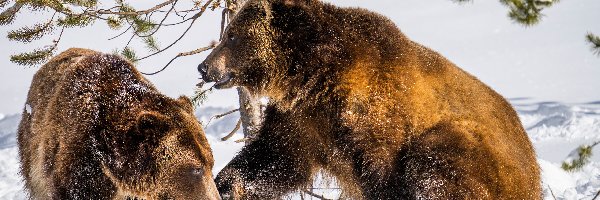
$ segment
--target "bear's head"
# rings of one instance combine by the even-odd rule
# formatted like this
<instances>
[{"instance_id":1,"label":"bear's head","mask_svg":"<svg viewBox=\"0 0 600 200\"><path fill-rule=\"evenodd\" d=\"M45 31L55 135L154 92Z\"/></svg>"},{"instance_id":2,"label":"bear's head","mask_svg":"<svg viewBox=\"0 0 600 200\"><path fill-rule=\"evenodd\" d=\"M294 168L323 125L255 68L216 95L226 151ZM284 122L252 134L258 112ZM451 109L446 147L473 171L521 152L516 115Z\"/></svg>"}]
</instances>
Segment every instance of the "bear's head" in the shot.
<instances>
[{"instance_id":1,"label":"bear's head","mask_svg":"<svg viewBox=\"0 0 600 200\"><path fill-rule=\"evenodd\" d=\"M205 60L197 67L205 82L216 82L214 87L218 89L236 86L246 86L253 92L267 95L289 91L290 87L300 87L304 84L308 84L317 71L328 70L329 65L342 54L338 38L332 36L339 32L339 26L328 26L329 19L323 15L321 10L327 8L326 4L316 0L249 0L233 18L224 33L220 43Z\"/></svg>"},{"instance_id":2,"label":"bear's head","mask_svg":"<svg viewBox=\"0 0 600 200\"><path fill-rule=\"evenodd\" d=\"M115 199L220 199L219 195L213 180L212 171L214 161L210 147L201 126L193 114L193 108L189 99L185 97L174 99L163 97L155 97L156 99L147 99L130 111L122 111L121 116L110 115L114 118L128 118L128 120L113 120L119 121L104 129L94 143L98 150L97 154L101 157L102 173L114 184Z\"/></svg>"}]
</instances>

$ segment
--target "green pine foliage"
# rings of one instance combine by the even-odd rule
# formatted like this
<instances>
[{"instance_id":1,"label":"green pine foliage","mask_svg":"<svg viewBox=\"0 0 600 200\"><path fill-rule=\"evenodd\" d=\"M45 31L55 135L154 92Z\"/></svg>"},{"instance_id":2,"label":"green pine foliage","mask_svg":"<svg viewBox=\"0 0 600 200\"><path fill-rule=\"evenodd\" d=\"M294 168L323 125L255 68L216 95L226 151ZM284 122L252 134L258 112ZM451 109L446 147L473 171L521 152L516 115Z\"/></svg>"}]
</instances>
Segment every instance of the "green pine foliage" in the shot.
<instances>
[{"instance_id":1,"label":"green pine foliage","mask_svg":"<svg viewBox=\"0 0 600 200\"><path fill-rule=\"evenodd\" d=\"M28 52L15 55L11 55L10 60L15 63L20 65L31 66L41 64L43 63L52 56L56 46L54 45L50 45L52 46L47 46L43 48L37 49L31 52Z\"/></svg>"},{"instance_id":2,"label":"green pine foliage","mask_svg":"<svg viewBox=\"0 0 600 200\"><path fill-rule=\"evenodd\" d=\"M21 3L15 3L14 5L8 8L2 12L0 14L0 25L6 25L10 24L14 21L16 13L23 7L23 4Z\"/></svg>"},{"instance_id":3,"label":"green pine foliage","mask_svg":"<svg viewBox=\"0 0 600 200\"><path fill-rule=\"evenodd\" d=\"M500 0L504 5L508 6L510 10L508 16L514 21L524 25L528 26L536 24L540 21L543 16L541 12L542 10L551 6L559 0Z\"/></svg>"},{"instance_id":4,"label":"green pine foliage","mask_svg":"<svg viewBox=\"0 0 600 200\"><path fill-rule=\"evenodd\" d=\"M132 24L135 31L138 35L140 34L144 34L152 32L156 26L155 23L150 20L141 18L142 17L135 17L133 20L133 24Z\"/></svg>"},{"instance_id":5,"label":"green pine foliage","mask_svg":"<svg viewBox=\"0 0 600 200\"><path fill-rule=\"evenodd\" d=\"M89 25L93 23L94 19L89 16L83 15L69 15L71 16L66 16L57 20L59 26L64 27L70 28L75 27L84 27Z\"/></svg>"},{"instance_id":6,"label":"green pine foliage","mask_svg":"<svg viewBox=\"0 0 600 200\"><path fill-rule=\"evenodd\" d=\"M129 47L126 47L120 52L121 56L122 56L131 62L134 63L137 61L137 57L135 51Z\"/></svg>"},{"instance_id":7,"label":"green pine foliage","mask_svg":"<svg viewBox=\"0 0 600 200\"><path fill-rule=\"evenodd\" d=\"M208 96L212 91L212 87L206 90L202 89L202 87L204 84L204 82L202 82L198 84L194 91L194 94L190 97L192 104L196 106L196 107L201 105L207 100Z\"/></svg>"},{"instance_id":8,"label":"green pine foliage","mask_svg":"<svg viewBox=\"0 0 600 200\"><path fill-rule=\"evenodd\" d=\"M587 41L591 44L591 48L594 53L595 54L599 56L600 56L600 37L591 33L588 33L586 36Z\"/></svg>"},{"instance_id":9,"label":"green pine foliage","mask_svg":"<svg viewBox=\"0 0 600 200\"><path fill-rule=\"evenodd\" d=\"M592 151L595 146L600 143L600 142L597 142L591 145L582 145L569 155L569 157L567 160L563 161L561 168L565 170L566 171L571 171L569 172L580 170L582 169L582 167L589 163L592 155Z\"/></svg>"},{"instance_id":10,"label":"green pine foliage","mask_svg":"<svg viewBox=\"0 0 600 200\"><path fill-rule=\"evenodd\" d=\"M146 45L146 47L149 51L153 52L156 52L160 50L160 48L157 42L153 36L143 37L143 41Z\"/></svg>"},{"instance_id":11,"label":"green pine foliage","mask_svg":"<svg viewBox=\"0 0 600 200\"><path fill-rule=\"evenodd\" d=\"M43 24L37 24L32 27L24 27L17 30L13 30L9 32L7 36L9 40L18 41L25 43L28 43L41 38L52 31L54 27L51 23L47 23Z\"/></svg>"},{"instance_id":12,"label":"green pine foliage","mask_svg":"<svg viewBox=\"0 0 600 200\"><path fill-rule=\"evenodd\" d=\"M109 16L106 21L106 22L110 29L116 30L121 28L123 24L123 19L121 18L117 18L113 16Z\"/></svg>"}]
</instances>

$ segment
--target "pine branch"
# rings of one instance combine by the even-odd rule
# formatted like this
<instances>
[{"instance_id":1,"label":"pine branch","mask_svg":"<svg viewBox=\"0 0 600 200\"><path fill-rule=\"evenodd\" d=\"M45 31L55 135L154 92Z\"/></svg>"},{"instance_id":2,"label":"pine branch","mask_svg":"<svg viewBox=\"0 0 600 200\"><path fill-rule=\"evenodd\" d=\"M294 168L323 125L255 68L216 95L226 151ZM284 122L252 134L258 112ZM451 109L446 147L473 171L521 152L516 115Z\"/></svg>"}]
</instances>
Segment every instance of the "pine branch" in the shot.
<instances>
[{"instance_id":1,"label":"pine branch","mask_svg":"<svg viewBox=\"0 0 600 200\"><path fill-rule=\"evenodd\" d=\"M7 5L8 1L9 0L0 0L0 8L2 8Z\"/></svg>"},{"instance_id":2,"label":"pine branch","mask_svg":"<svg viewBox=\"0 0 600 200\"><path fill-rule=\"evenodd\" d=\"M598 56L600 56L600 37L591 33L588 33L586 36L587 41L591 44L591 48L592 52Z\"/></svg>"},{"instance_id":3,"label":"pine branch","mask_svg":"<svg viewBox=\"0 0 600 200\"><path fill-rule=\"evenodd\" d=\"M31 52L28 52L15 55L11 55L10 59L11 61L20 65L28 65L30 66L40 64L46 61L52 56L58 45L62 37L64 31L64 27L63 27L59 35L58 39L54 40L52 45L47 46L39 49L37 49Z\"/></svg>"},{"instance_id":4,"label":"pine branch","mask_svg":"<svg viewBox=\"0 0 600 200\"><path fill-rule=\"evenodd\" d=\"M212 91L213 87L209 88L210 89L203 90L202 88L205 82L203 81L202 81L196 85L196 89L194 90L194 94L191 98L190 96L191 101L195 106L199 106L204 103L204 102L207 98L209 93Z\"/></svg>"},{"instance_id":5,"label":"pine branch","mask_svg":"<svg viewBox=\"0 0 600 200\"><path fill-rule=\"evenodd\" d=\"M17 2L12 6L0 13L0 25L6 25L11 24L14 20L16 13L22 8L24 4L22 3Z\"/></svg>"},{"instance_id":6,"label":"pine branch","mask_svg":"<svg viewBox=\"0 0 600 200\"><path fill-rule=\"evenodd\" d=\"M50 22L42 24L37 24L32 27L24 27L17 30L13 30L8 32L7 38L10 40L26 43L32 42L33 40L37 40L41 38L45 35L51 32L52 32L53 28L51 21Z\"/></svg>"},{"instance_id":7,"label":"pine branch","mask_svg":"<svg viewBox=\"0 0 600 200\"><path fill-rule=\"evenodd\" d=\"M106 22L110 29L116 30L121 28L123 23L122 19L115 18L114 16L109 16L106 21ZM129 29L130 28L126 29L129 30Z\"/></svg>"},{"instance_id":8,"label":"pine branch","mask_svg":"<svg viewBox=\"0 0 600 200\"><path fill-rule=\"evenodd\" d=\"M148 36L150 37L145 37L142 39L145 44L146 44L146 49L147 47L150 51L155 52L159 50L160 50L160 48L158 44L153 36Z\"/></svg>"},{"instance_id":9,"label":"pine branch","mask_svg":"<svg viewBox=\"0 0 600 200\"><path fill-rule=\"evenodd\" d=\"M153 35L162 27L164 22L167 18L170 13L175 9L175 5L177 4L177 1L174 1L170 9L167 12L163 18L160 22L161 23L157 24L152 23L153 26L157 26L156 27L152 32L148 34L143 36L139 35L137 36L140 37L149 37Z\"/></svg>"},{"instance_id":10,"label":"pine branch","mask_svg":"<svg viewBox=\"0 0 600 200\"><path fill-rule=\"evenodd\" d=\"M600 144L600 140L590 145L582 145L572 152L570 153L568 158L564 161L563 162L561 168L562 168L566 171L575 171L579 170L584 166L590 162L590 159L592 155L592 151L595 146L599 144Z\"/></svg>"},{"instance_id":11,"label":"pine branch","mask_svg":"<svg viewBox=\"0 0 600 200\"><path fill-rule=\"evenodd\" d=\"M68 15L64 17L57 20L57 24L60 26L69 28L76 27L83 27L92 24L94 20L93 19L92 17L84 15Z\"/></svg>"},{"instance_id":12,"label":"pine branch","mask_svg":"<svg viewBox=\"0 0 600 200\"><path fill-rule=\"evenodd\" d=\"M542 10L551 6L559 0L500 0L500 2L509 7L510 10L508 16L514 21L518 23L526 26L530 26L539 23L543 15L541 12Z\"/></svg>"},{"instance_id":13,"label":"pine branch","mask_svg":"<svg viewBox=\"0 0 600 200\"><path fill-rule=\"evenodd\" d=\"M27 65L31 66L34 65L41 64L51 57L55 48L53 45L50 45L33 51L10 56L10 61L20 65Z\"/></svg>"},{"instance_id":14,"label":"pine branch","mask_svg":"<svg viewBox=\"0 0 600 200\"><path fill-rule=\"evenodd\" d=\"M214 0L210 0L206 2L206 3L199 12L192 17L192 20L189 25L183 33L173 42L163 49L160 50L148 55L138 59L136 61L142 60L155 55L164 51L168 49L181 40L187 33L191 28L196 21L198 17L202 16L208 6Z\"/></svg>"}]
</instances>

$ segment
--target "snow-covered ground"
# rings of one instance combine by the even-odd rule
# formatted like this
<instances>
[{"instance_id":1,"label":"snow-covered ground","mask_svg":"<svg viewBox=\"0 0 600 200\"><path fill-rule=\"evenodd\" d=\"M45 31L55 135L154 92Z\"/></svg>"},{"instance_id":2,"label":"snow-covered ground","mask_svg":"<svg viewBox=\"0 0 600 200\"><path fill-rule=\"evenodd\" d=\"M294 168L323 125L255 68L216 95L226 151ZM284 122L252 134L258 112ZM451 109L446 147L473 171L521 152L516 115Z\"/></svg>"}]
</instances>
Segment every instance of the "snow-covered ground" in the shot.
<instances>
[{"instance_id":1,"label":"snow-covered ground","mask_svg":"<svg viewBox=\"0 0 600 200\"><path fill-rule=\"evenodd\" d=\"M542 177L545 199L592 199L600 190L600 148L594 149L591 161L579 171L573 172L567 172L560 168L562 161L566 159L571 151L583 144L588 144L600 140L600 102L592 102L585 104L566 104L554 102L536 102L530 99L522 98L510 99L519 113L521 119L536 149L540 166L542 170ZM23 184L18 174L18 155L15 140L15 134L20 118L20 114L10 115L0 115L0 199L24 199L25 195L22 188ZM218 140L236 125L237 113L220 119L213 119L205 129L215 156L215 164L214 173L218 172L235 154L243 145L233 141L242 138L241 134L236 134L230 141L222 142ZM199 109L197 113L198 118L204 123L208 122L211 116L229 111L234 108L207 107ZM326 189L313 191L329 198L335 198L340 191Z\"/></svg>"}]
</instances>

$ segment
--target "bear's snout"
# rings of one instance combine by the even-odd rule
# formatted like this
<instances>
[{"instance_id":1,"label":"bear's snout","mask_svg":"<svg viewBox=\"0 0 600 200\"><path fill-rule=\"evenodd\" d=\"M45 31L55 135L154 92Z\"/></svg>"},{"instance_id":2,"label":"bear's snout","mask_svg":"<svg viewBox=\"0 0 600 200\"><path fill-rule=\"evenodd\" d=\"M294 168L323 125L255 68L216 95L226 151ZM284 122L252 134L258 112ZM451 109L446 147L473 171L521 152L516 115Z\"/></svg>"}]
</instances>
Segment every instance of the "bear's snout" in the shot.
<instances>
[{"instance_id":1,"label":"bear's snout","mask_svg":"<svg viewBox=\"0 0 600 200\"><path fill-rule=\"evenodd\" d=\"M210 82L206 80L208 69L208 64L207 66L206 62L203 62L198 65L198 71L202 77L205 81Z\"/></svg>"}]
</instances>

